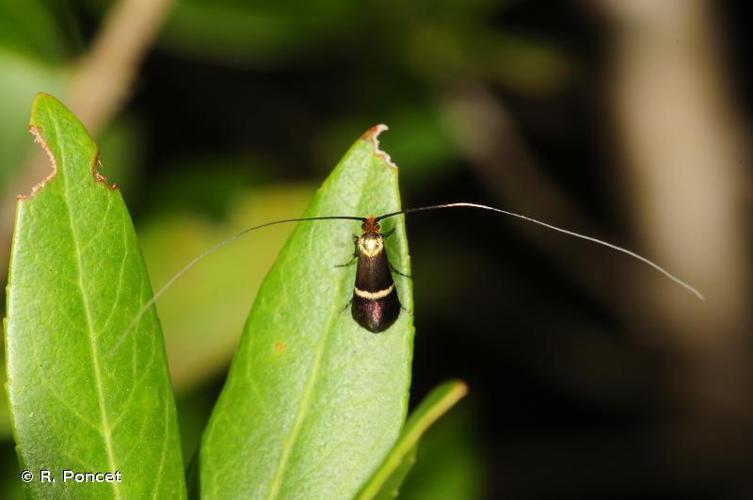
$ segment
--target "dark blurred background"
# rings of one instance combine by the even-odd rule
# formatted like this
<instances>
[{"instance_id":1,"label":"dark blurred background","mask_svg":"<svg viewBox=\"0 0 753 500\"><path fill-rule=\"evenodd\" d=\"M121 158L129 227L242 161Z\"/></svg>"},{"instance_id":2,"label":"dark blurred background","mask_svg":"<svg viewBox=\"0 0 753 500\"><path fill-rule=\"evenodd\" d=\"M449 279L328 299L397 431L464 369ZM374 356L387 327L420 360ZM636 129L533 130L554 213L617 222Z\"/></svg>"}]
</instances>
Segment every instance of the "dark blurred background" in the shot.
<instances>
[{"instance_id":1,"label":"dark blurred background","mask_svg":"<svg viewBox=\"0 0 753 500\"><path fill-rule=\"evenodd\" d=\"M42 90L58 96L79 115L102 147L103 173L120 185L134 219L155 289L192 257L243 226L299 214L322 179L356 138L375 122L391 126L381 143L400 167L404 206L472 200L514 210L638 250L700 288L708 298L703 303L649 268L603 248L493 215L460 210L418 214L407 219L413 262L416 337L412 399L415 405L438 381L459 376L471 385L468 399L428 434L404 489L404 498L600 499L605 498L753 499L753 348L750 311L751 287L751 42L744 2L622 0L534 1L451 0L436 2L314 0L244 2L240 0L0 1L0 257L6 263L16 194L25 193L49 170L26 131L32 95ZM186 458L192 455L261 279L291 227L260 231L199 264L158 302L176 390ZM0 498L22 495L4 398L0 407Z\"/></svg>"}]
</instances>

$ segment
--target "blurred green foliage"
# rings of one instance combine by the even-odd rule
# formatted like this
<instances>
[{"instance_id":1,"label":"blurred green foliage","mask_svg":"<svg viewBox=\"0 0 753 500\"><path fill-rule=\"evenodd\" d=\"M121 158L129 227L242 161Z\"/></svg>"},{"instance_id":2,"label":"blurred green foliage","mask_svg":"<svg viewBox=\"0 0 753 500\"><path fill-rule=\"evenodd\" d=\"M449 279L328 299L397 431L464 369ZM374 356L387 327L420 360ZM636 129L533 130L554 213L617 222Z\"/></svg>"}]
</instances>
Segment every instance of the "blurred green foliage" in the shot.
<instances>
[{"instance_id":1,"label":"blurred green foliage","mask_svg":"<svg viewBox=\"0 0 753 500\"><path fill-rule=\"evenodd\" d=\"M15 53L0 45L0 94L3 102L2 109L3 115L0 121L0 187L6 186L13 175L20 170L29 151L30 142L27 127L29 109L33 97L41 88L53 93L59 93L63 85L63 68L45 64L21 53Z\"/></svg>"},{"instance_id":2,"label":"blurred green foliage","mask_svg":"<svg viewBox=\"0 0 753 500\"><path fill-rule=\"evenodd\" d=\"M77 38L74 34L77 30L72 14L64 1L53 0L49 1L41 0L30 0L22 2L15 2L11 0L3 0L0 4L0 46L10 52L43 62L48 65L61 66L66 62L73 39Z\"/></svg>"}]
</instances>

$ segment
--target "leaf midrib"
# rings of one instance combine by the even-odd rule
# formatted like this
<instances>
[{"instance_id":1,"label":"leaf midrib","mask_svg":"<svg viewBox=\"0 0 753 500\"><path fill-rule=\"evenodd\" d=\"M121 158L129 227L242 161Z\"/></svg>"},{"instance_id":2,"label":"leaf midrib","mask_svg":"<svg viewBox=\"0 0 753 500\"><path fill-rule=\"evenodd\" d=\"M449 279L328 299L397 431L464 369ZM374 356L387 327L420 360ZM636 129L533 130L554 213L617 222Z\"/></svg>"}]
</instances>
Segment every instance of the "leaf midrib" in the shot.
<instances>
[{"instance_id":1,"label":"leaf midrib","mask_svg":"<svg viewBox=\"0 0 753 500\"><path fill-rule=\"evenodd\" d=\"M101 370L97 354L97 345L89 301L82 282L83 272L83 265L81 261L81 249L70 207L69 191L67 177L63 171L63 164L65 160L64 143L59 139L62 137L58 122L48 109L48 116L54 125L56 136L58 140L58 146L61 163L58 167L57 175L62 175L63 179L65 206L72 238L75 248L78 283L86 318L86 323L93 369L96 384L99 410L102 427L101 432L104 440L108 463L111 473L116 470L115 460L110 426L106 408ZM111 485L116 498L121 499L122 495L117 483L112 481ZM49 148L49 144L44 146Z\"/></svg>"},{"instance_id":2,"label":"leaf midrib","mask_svg":"<svg viewBox=\"0 0 753 500\"><path fill-rule=\"evenodd\" d=\"M282 483L282 479L288 463L291 452L309 408L309 402L314 389L316 385L317 375L321 365L321 359L327 343L330 338L334 323L338 317L336 307L330 307L330 311L325 331L317 347L314 361L305 386L302 400L297 412L293 427L287 437L277 467L267 499L276 498ZM335 296L340 296L344 279L339 279L336 285L336 292ZM356 206L360 207L363 200L363 190L360 190L360 194ZM370 175L367 175L366 183Z\"/></svg>"}]
</instances>

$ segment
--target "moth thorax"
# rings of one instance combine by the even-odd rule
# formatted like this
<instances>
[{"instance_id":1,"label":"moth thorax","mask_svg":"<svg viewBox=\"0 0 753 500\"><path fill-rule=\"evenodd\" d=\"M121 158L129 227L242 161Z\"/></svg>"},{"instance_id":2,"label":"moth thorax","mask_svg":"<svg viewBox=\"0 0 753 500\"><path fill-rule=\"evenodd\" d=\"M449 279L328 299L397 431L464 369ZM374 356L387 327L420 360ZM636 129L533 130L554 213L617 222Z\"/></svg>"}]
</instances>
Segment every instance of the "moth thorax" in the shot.
<instances>
[{"instance_id":1,"label":"moth thorax","mask_svg":"<svg viewBox=\"0 0 753 500\"><path fill-rule=\"evenodd\" d=\"M360 252L368 257L374 257L380 254L383 249L383 241L382 236L376 233L365 233L359 238L358 245Z\"/></svg>"}]
</instances>

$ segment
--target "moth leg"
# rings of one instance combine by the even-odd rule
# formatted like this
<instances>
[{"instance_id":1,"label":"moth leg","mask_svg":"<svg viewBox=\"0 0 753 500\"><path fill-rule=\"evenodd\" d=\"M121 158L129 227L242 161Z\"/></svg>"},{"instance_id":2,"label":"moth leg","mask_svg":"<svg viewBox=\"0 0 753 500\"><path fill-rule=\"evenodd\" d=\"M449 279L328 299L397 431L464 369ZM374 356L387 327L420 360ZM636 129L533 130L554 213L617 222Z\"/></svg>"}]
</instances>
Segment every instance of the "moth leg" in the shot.
<instances>
[{"instance_id":1,"label":"moth leg","mask_svg":"<svg viewBox=\"0 0 753 500\"><path fill-rule=\"evenodd\" d=\"M357 259L357 257L355 256L353 256L350 261L347 262L343 264L340 264L333 266L337 268L347 267L351 266L356 263Z\"/></svg>"},{"instance_id":2,"label":"moth leg","mask_svg":"<svg viewBox=\"0 0 753 500\"><path fill-rule=\"evenodd\" d=\"M400 276L410 279L412 279L412 276L404 273L395 268L390 262L389 264L391 272L399 275Z\"/></svg>"},{"instance_id":3,"label":"moth leg","mask_svg":"<svg viewBox=\"0 0 753 500\"><path fill-rule=\"evenodd\" d=\"M404 273L395 268L389 260L388 261L391 272L400 276L410 279L412 279L413 278L409 275ZM383 239L385 239L389 237L394 233L396 228L394 228L389 231L388 232L383 234ZM385 250L386 252L386 247Z\"/></svg>"},{"instance_id":4,"label":"moth leg","mask_svg":"<svg viewBox=\"0 0 753 500\"><path fill-rule=\"evenodd\" d=\"M354 248L354 252L352 258L347 262L343 264L340 264L333 266L337 268L343 267L347 267L353 265L357 260L358 255L357 244L359 238L357 235L353 235Z\"/></svg>"},{"instance_id":5,"label":"moth leg","mask_svg":"<svg viewBox=\"0 0 753 500\"><path fill-rule=\"evenodd\" d=\"M342 308L340 313L342 314L344 312L350 307L353 301L353 298L351 298L346 305Z\"/></svg>"}]
</instances>

